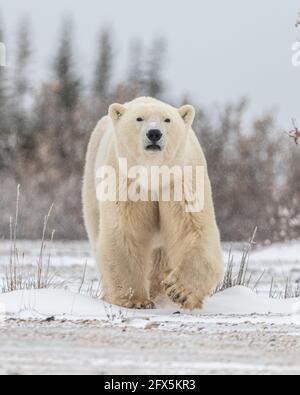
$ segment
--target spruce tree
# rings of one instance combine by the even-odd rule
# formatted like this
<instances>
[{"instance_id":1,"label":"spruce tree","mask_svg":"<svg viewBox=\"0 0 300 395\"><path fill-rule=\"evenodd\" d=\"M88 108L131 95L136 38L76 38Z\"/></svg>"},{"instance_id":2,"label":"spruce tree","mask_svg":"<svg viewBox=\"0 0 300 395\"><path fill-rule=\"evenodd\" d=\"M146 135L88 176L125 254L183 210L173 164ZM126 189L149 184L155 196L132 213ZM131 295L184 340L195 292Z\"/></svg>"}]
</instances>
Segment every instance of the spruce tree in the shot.
<instances>
[{"instance_id":1,"label":"spruce tree","mask_svg":"<svg viewBox=\"0 0 300 395\"><path fill-rule=\"evenodd\" d=\"M145 71L143 65L143 50L142 45L140 41L136 40L136 41L132 42L130 46L129 53L129 67L128 84L129 90L133 97L141 96L145 94Z\"/></svg>"},{"instance_id":2,"label":"spruce tree","mask_svg":"<svg viewBox=\"0 0 300 395\"><path fill-rule=\"evenodd\" d=\"M72 36L73 34L73 25L71 19L66 19L63 23L61 35L59 40L60 44L58 50L54 63L55 89L54 89L59 103L64 111L71 112L75 111L77 104L78 104L81 86L79 78L76 75L74 69L73 40Z\"/></svg>"},{"instance_id":3,"label":"spruce tree","mask_svg":"<svg viewBox=\"0 0 300 395\"><path fill-rule=\"evenodd\" d=\"M100 35L99 39L98 48L98 58L96 64L94 82L93 88L95 97L101 102L105 103L109 100L110 96L111 82L113 62L113 46L112 41L111 34L109 30L104 30Z\"/></svg>"},{"instance_id":4,"label":"spruce tree","mask_svg":"<svg viewBox=\"0 0 300 395\"><path fill-rule=\"evenodd\" d=\"M165 41L162 39L155 39L149 52L148 65L146 72L146 87L147 95L156 98L162 98L164 90L164 86L162 74L162 70L165 57L166 47Z\"/></svg>"},{"instance_id":5,"label":"spruce tree","mask_svg":"<svg viewBox=\"0 0 300 395\"><path fill-rule=\"evenodd\" d=\"M6 155L7 157L9 135L8 124L8 100L7 77L7 70L4 66L0 66L0 170L7 164L7 160ZM5 42L4 36L3 19L0 11L0 42L3 43Z\"/></svg>"},{"instance_id":6,"label":"spruce tree","mask_svg":"<svg viewBox=\"0 0 300 395\"><path fill-rule=\"evenodd\" d=\"M30 123L30 115L28 109L31 105L32 96L31 98L32 90L30 76L30 66L32 54L30 21L26 18L23 18L19 23L17 34L16 56L16 60L13 77L13 87L12 110L11 128L15 134L15 140L17 144L17 148L21 154L23 150L28 151L32 151L34 138Z\"/></svg>"}]
</instances>

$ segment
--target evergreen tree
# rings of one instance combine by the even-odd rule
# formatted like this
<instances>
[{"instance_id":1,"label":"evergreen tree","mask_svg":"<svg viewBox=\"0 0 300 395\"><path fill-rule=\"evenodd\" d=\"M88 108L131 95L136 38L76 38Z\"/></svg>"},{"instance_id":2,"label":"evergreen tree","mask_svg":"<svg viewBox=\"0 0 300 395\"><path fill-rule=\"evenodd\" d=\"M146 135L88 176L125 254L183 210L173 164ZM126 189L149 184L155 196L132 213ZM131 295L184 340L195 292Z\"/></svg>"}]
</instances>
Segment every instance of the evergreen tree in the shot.
<instances>
[{"instance_id":1,"label":"evergreen tree","mask_svg":"<svg viewBox=\"0 0 300 395\"><path fill-rule=\"evenodd\" d=\"M22 154L23 150L28 151L32 151L33 142L34 136L32 135L32 131L30 123L30 115L27 110L31 104L31 97L32 89L30 79L30 65L32 53L31 40L31 32L30 23L27 18L23 18L20 22L18 27L17 34L16 59L13 82L12 114L11 125L11 129L15 136L15 141Z\"/></svg>"},{"instance_id":2,"label":"evergreen tree","mask_svg":"<svg viewBox=\"0 0 300 395\"><path fill-rule=\"evenodd\" d=\"M132 42L130 47L129 54L129 68L128 83L129 89L132 93L132 97L142 96L145 92L144 93L145 83L145 76L143 66L143 50L142 45L140 41L136 40L137 41Z\"/></svg>"},{"instance_id":3,"label":"evergreen tree","mask_svg":"<svg viewBox=\"0 0 300 395\"><path fill-rule=\"evenodd\" d=\"M0 170L7 164L6 155L7 155L9 135L8 124L8 95L7 78L6 74L7 72L5 67L0 67ZM4 43L4 37L3 18L0 12L0 42Z\"/></svg>"},{"instance_id":4,"label":"evergreen tree","mask_svg":"<svg viewBox=\"0 0 300 395\"><path fill-rule=\"evenodd\" d=\"M106 103L109 99L110 95L111 83L112 72L113 62L113 48L111 34L109 30L104 30L101 34L99 40L99 53L96 65L95 73L94 86L94 93L96 98L101 102Z\"/></svg>"},{"instance_id":5,"label":"evergreen tree","mask_svg":"<svg viewBox=\"0 0 300 395\"><path fill-rule=\"evenodd\" d=\"M6 100L6 84L5 73L6 75L5 67L0 67L0 131L3 127L3 123L5 110ZM4 44L4 34L3 23L1 13L0 14L0 42Z\"/></svg>"},{"instance_id":6,"label":"evergreen tree","mask_svg":"<svg viewBox=\"0 0 300 395\"><path fill-rule=\"evenodd\" d=\"M30 90L30 84L28 76L32 52L31 43L31 39L30 24L28 19L22 19L20 22L17 34L17 51L16 56L15 79L15 94L18 99L20 106L25 106L26 97Z\"/></svg>"},{"instance_id":7,"label":"evergreen tree","mask_svg":"<svg viewBox=\"0 0 300 395\"><path fill-rule=\"evenodd\" d=\"M74 69L74 62L72 37L73 33L73 25L71 19L66 19L63 23L59 48L55 59L54 66L55 81L54 90L58 99L59 105L61 105L63 110L70 112L74 111L78 103L81 86L79 78L76 75Z\"/></svg>"},{"instance_id":8,"label":"evergreen tree","mask_svg":"<svg viewBox=\"0 0 300 395\"><path fill-rule=\"evenodd\" d=\"M162 69L165 57L166 47L165 41L162 39L156 39L153 43L149 53L148 66L146 72L146 91L147 95L157 98L161 98L163 94L164 90L164 86L162 74Z\"/></svg>"}]
</instances>

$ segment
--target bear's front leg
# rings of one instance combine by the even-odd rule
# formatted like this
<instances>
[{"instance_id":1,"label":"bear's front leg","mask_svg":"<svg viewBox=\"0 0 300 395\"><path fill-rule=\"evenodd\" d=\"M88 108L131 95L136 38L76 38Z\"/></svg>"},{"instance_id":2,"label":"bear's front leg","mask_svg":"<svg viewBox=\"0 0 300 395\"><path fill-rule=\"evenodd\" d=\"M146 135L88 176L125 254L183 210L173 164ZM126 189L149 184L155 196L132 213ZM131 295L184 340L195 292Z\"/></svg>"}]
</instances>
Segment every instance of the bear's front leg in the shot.
<instances>
[{"instance_id":1,"label":"bear's front leg","mask_svg":"<svg viewBox=\"0 0 300 395\"><path fill-rule=\"evenodd\" d=\"M205 299L219 283L222 278L224 270L219 232L213 216L208 217L207 212L197 213L186 213L180 203L171 203L161 203L161 212L162 229L166 242L166 247L169 261L170 269L169 273L163 283L164 289L168 297L174 302L187 309L201 309Z\"/></svg>"},{"instance_id":2,"label":"bear's front leg","mask_svg":"<svg viewBox=\"0 0 300 395\"><path fill-rule=\"evenodd\" d=\"M97 257L98 263L102 277L104 295L104 299L108 302L122 307L136 309L152 309L155 307L153 302L149 299L149 290L148 277L150 254L143 245L134 240L129 236L125 234L116 233L115 231L107 231L101 235Z\"/></svg>"},{"instance_id":3,"label":"bear's front leg","mask_svg":"<svg viewBox=\"0 0 300 395\"><path fill-rule=\"evenodd\" d=\"M178 304L183 308L191 310L196 309L202 309L205 298L210 295L211 291L215 288L221 279L223 273L220 266L220 262L212 256L208 257L204 250L197 248L188 248L185 250L185 255L180 262L171 272L164 281L163 284L166 294L173 302ZM173 256L176 262L177 257Z\"/></svg>"}]
</instances>

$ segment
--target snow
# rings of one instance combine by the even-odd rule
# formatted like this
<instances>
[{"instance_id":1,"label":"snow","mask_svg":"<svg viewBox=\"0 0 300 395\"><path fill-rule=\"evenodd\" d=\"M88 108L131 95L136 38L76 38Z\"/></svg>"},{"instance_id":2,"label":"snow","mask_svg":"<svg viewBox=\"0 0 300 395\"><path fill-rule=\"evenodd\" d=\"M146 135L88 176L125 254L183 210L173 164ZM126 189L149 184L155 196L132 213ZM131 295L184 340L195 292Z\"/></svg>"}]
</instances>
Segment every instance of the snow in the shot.
<instances>
[{"instance_id":1,"label":"snow","mask_svg":"<svg viewBox=\"0 0 300 395\"><path fill-rule=\"evenodd\" d=\"M245 287L234 287L211 297L206 301L204 309L192 312L184 311L178 312L178 306L169 304L159 305L157 310L129 310L107 304L101 300L94 299L90 297L63 290L33 290L17 291L0 295L0 303L4 309L7 316L15 316L23 318L45 318L53 317L57 319L74 320L98 320L106 321L113 317L117 321L130 323L136 327L145 327L148 321L163 323L171 322L174 330L174 324L180 324L188 322L196 323L202 321L205 316L232 316L245 316L254 315L269 316L288 316L290 321L295 322L298 317L300 326L300 299L275 300L259 296Z\"/></svg>"},{"instance_id":2,"label":"snow","mask_svg":"<svg viewBox=\"0 0 300 395\"><path fill-rule=\"evenodd\" d=\"M55 289L17 291L0 295L0 374L47 374L51 373L84 374L171 374L300 374L300 299L269 299L270 283L274 279L275 296L284 296L288 277L295 292L300 275L300 242L294 242L255 249L250 256L249 273L252 278L251 287L264 274L255 291L244 287L235 287L208 298L202 311L179 311L178 306L163 300L157 302L157 310L128 310L113 306L92 297L91 288L98 290L97 273L86 242L56 242L45 249L45 258L51 253L51 266L55 275ZM19 257L24 253L23 268L24 273L34 272L40 251L40 242L18 242ZM5 274L5 267L9 260L10 242L0 240L0 288ZM236 271L239 266L242 248L241 244L224 244L224 255L226 262L231 247ZM82 290L83 294L77 293L85 270L85 280Z\"/></svg>"},{"instance_id":3,"label":"snow","mask_svg":"<svg viewBox=\"0 0 300 395\"><path fill-rule=\"evenodd\" d=\"M256 251L251 254L251 262L274 262L274 260L278 262L287 262L292 261L300 265L300 242L290 242L284 244L280 243L274 244L271 246L260 249Z\"/></svg>"},{"instance_id":4,"label":"snow","mask_svg":"<svg viewBox=\"0 0 300 395\"><path fill-rule=\"evenodd\" d=\"M89 253L89 246L87 242L56 242L46 248L45 256L51 255L51 263L58 275L58 280L66 284L63 289L19 291L9 294L0 294L0 316L4 305L8 315L32 314L44 316L69 317L73 319L87 318L103 320L107 318L107 309L111 310L111 314L128 315L139 318L159 317L160 322L165 317L171 315L178 310L178 306L164 303L158 306L157 310L150 312L134 312L107 305L102 301L78 294L78 290L85 265L87 264L86 277L87 284L95 282L97 288L97 275L94 263ZM289 278L296 282L300 274L300 243L295 241L283 244L275 244L271 246L255 250L250 256L249 267L254 279L259 278L264 270L265 274L258 290L259 294L245 287L237 287L217 294L207 300L203 311L194 313L182 312L181 317L190 318L217 315L243 316L256 314L263 315L297 315L300 310L300 302L296 299L270 299L264 295L269 295L271 279L278 277L280 283L275 290L280 289L284 291L286 279ZM20 256L24 254L23 269L30 271L29 267L37 262L40 251L40 244L36 242L23 241L18 243L18 249ZM0 241L0 268L9 261L10 242L6 241ZM224 249L224 256L228 258L228 252L231 247L234 260L238 265L241 255L241 245L233 245L225 244Z\"/></svg>"},{"instance_id":5,"label":"snow","mask_svg":"<svg viewBox=\"0 0 300 395\"><path fill-rule=\"evenodd\" d=\"M275 314L290 315L299 312L300 314L300 299L294 298L284 300L278 299L273 299L257 295L256 293L245 287L235 287L215 295L207 301L204 309L204 313L211 314L234 314L241 315L262 314L260 315Z\"/></svg>"}]
</instances>

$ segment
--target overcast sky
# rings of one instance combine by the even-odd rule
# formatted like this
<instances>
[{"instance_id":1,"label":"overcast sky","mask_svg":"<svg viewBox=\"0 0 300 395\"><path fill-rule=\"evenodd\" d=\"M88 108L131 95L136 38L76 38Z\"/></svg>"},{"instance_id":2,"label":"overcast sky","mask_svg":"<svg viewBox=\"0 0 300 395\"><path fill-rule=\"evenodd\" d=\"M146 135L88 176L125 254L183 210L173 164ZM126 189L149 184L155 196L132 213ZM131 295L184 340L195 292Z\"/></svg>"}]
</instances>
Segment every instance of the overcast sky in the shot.
<instances>
[{"instance_id":1,"label":"overcast sky","mask_svg":"<svg viewBox=\"0 0 300 395\"><path fill-rule=\"evenodd\" d=\"M82 74L88 78L94 61L95 40L97 32L104 26L110 26L114 34L118 58L117 73L120 78L125 71L126 51L131 40L138 37L147 45L157 36L164 36L168 44L166 75L168 83L168 93L176 98L188 91L194 101L205 106L247 96L251 101L251 116L258 115L269 109L275 109L280 123L289 127L291 118L296 117L300 120L300 91L299 87L300 69L292 66L292 45L300 36L300 29L295 29L295 20L300 7L299 0L150 0L19 0L2 0L0 5L4 18L7 35L8 56L12 55L15 30L18 19L23 15L28 15L32 21L35 55L33 68L34 75L40 78L47 75L47 67L57 45L57 38L61 20L64 15L72 14L76 29L76 49Z\"/></svg>"}]
</instances>

